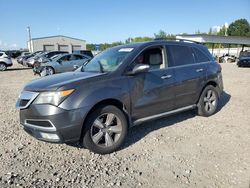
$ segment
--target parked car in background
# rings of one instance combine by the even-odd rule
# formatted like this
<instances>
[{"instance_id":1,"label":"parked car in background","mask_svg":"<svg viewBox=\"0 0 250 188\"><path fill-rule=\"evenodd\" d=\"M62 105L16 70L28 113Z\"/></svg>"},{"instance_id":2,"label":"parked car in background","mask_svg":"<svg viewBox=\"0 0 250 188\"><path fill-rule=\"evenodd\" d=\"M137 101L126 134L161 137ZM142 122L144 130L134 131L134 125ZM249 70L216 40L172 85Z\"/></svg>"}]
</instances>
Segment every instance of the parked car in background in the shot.
<instances>
[{"instance_id":1,"label":"parked car in background","mask_svg":"<svg viewBox=\"0 0 250 188\"><path fill-rule=\"evenodd\" d=\"M93 59L80 69L76 71L54 75L34 80L26 85L20 95L15 106L20 110L20 121L26 132L40 140L57 143L79 143L90 150L96 153L103 154L114 152L124 143L129 127L140 124L146 121L152 120L187 110L196 109L198 114L205 117L213 115L217 110L220 96L223 90L221 67L214 59L205 46L199 44L187 42L165 41L154 41L150 42L137 43L118 46L108 49L97 55ZM65 55L64 59L54 62L58 67L69 64L69 55Z\"/></svg>"},{"instance_id":2,"label":"parked car in background","mask_svg":"<svg viewBox=\"0 0 250 188\"><path fill-rule=\"evenodd\" d=\"M45 52L37 56L36 56L29 61L27 63L28 66L33 68L34 66L38 67L41 63L44 63L50 60L48 59L52 57L55 55L60 54L65 54L69 52L61 51L52 51L50 52Z\"/></svg>"},{"instance_id":3,"label":"parked car in background","mask_svg":"<svg viewBox=\"0 0 250 188\"><path fill-rule=\"evenodd\" d=\"M26 56L32 54L29 52L22 52L20 56Z\"/></svg>"},{"instance_id":4,"label":"parked car in background","mask_svg":"<svg viewBox=\"0 0 250 188\"><path fill-rule=\"evenodd\" d=\"M246 51L241 51L239 55L239 58L244 57L250 57L250 50L244 50Z\"/></svg>"},{"instance_id":5,"label":"parked car in background","mask_svg":"<svg viewBox=\"0 0 250 188\"><path fill-rule=\"evenodd\" d=\"M237 58L236 56L227 54L223 54L223 56L219 57L219 63L231 63L236 62Z\"/></svg>"},{"instance_id":6,"label":"parked car in background","mask_svg":"<svg viewBox=\"0 0 250 188\"><path fill-rule=\"evenodd\" d=\"M73 51L74 54L79 54L86 55L92 58L93 58L93 54L91 50L76 50L78 51Z\"/></svg>"},{"instance_id":7,"label":"parked car in background","mask_svg":"<svg viewBox=\"0 0 250 188\"><path fill-rule=\"evenodd\" d=\"M26 57L30 56L32 54L29 52L22 52L21 55L16 58L16 59L19 64L22 64L23 59Z\"/></svg>"},{"instance_id":8,"label":"parked car in background","mask_svg":"<svg viewBox=\"0 0 250 188\"><path fill-rule=\"evenodd\" d=\"M20 64L27 66L27 62L34 57L45 52L42 51L38 51L36 52L35 52L25 56L21 56L20 58L17 58L17 62Z\"/></svg>"},{"instance_id":9,"label":"parked car in background","mask_svg":"<svg viewBox=\"0 0 250 188\"><path fill-rule=\"evenodd\" d=\"M249 56L244 56L240 57L237 63L238 67L250 67L250 53Z\"/></svg>"},{"instance_id":10,"label":"parked car in background","mask_svg":"<svg viewBox=\"0 0 250 188\"><path fill-rule=\"evenodd\" d=\"M11 58L4 52L0 52L0 71L4 71L8 68L6 67L9 67L13 65Z\"/></svg>"},{"instance_id":11,"label":"parked car in background","mask_svg":"<svg viewBox=\"0 0 250 188\"><path fill-rule=\"evenodd\" d=\"M8 54L8 56L12 58L16 58L21 55L22 52L19 50L8 50L7 49L6 54Z\"/></svg>"},{"instance_id":12,"label":"parked car in background","mask_svg":"<svg viewBox=\"0 0 250 188\"><path fill-rule=\"evenodd\" d=\"M40 66L38 67L34 67L33 71L34 71L35 74L39 74L43 76L51 75L53 74L65 72L73 71L80 67L90 59L90 57L84 55L76 54L59 54L61 55L56 55L48 61L45 63L40 64Z\"/></svg>"}]
</instances>

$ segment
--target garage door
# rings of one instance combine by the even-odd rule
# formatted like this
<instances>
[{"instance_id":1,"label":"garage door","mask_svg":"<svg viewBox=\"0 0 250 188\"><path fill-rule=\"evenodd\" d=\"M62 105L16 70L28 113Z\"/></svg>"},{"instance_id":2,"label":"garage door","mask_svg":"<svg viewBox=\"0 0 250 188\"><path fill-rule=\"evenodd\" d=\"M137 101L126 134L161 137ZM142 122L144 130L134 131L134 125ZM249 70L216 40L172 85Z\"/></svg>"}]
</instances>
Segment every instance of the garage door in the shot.
<instances>
[{"instance_id":1,"label":"garage door","mask_svg":"<svg viewBox=\"0 0 250 188\"><path fill-rule=\"evenodd\" d=\"M45 51L54 51L55 47L54 49L54 45L43 45L44 52Z\"/></svg>"},{"instance_id":2,"label":"garage door","mask_svg":"<svg viewBox=\"0 0 250 188\"><path fill-rule=\"evenodd\" d=\"M67 45L59 45L58 48L59 46L59 51L64 51L68 52L69 50L69 46Z\"/></svg>"},{"instance_id":3,"label":"garage door","mask_svg":"<svg viewBox=\"0 0 250 188\"><path fill-rule=\"evenodd\" d=\"M81 50L81 46L79 45L73 45L72 47L72 51L76 51Z\"/></svg>"}]
</instances>

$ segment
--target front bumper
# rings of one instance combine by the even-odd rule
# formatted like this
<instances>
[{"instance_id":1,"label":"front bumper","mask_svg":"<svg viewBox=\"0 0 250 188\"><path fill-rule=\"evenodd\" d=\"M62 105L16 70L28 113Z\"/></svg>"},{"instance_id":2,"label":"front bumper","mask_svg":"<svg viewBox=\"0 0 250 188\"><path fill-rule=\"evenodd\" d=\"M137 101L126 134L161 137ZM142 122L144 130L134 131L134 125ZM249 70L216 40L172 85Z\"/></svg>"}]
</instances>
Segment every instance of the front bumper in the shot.
<instances>
[{"instance_id":1,"label":"front bumper","mask_svg":"<svg viewBox=\"0 0 250 188\"><path fill-rule=\"evenodd\" d=\"M51 105L47 104L41 105L35 105L31 104L27 109L20 109L20 122L23 126L25 131L37 139L49 142L58 143L75 143L80 140L82 128L85 116L89 110L87 108L83 108L71 110L65 110L61 108Z\"/></svg>"},{"instance_id":2,"label":"front bumper","mask_svg":"<svg viewBox=\"0 0 250 188\"><path fill-rule=\"evenodd\" d=\"M249 67L250 65L250 61L243 60L245 61L238 61L237 64L239 66L245 67Z\"/></svg>"}]
</instances>

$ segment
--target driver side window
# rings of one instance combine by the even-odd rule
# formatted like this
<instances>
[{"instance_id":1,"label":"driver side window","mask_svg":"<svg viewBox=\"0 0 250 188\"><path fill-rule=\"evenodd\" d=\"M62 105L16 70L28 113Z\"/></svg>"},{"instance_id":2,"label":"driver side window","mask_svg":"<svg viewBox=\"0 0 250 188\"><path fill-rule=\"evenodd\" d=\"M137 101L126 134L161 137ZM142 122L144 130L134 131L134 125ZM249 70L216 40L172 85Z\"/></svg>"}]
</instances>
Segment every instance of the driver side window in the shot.
<instances>
[{"instance_id":1,"label":"driver side window","mask_svg":"<svg viewBox=\"0 0 250 188\"><path fill-rule=\"evenodd\" d=\"M161 47L153 47L155 48L150 48L145 50L136 58L134 62L134 66L138 64L146 64L150 66L150 70L154 70L166 68L164 67L164 63L163 48Z\"/></svg>"}]
</instances>

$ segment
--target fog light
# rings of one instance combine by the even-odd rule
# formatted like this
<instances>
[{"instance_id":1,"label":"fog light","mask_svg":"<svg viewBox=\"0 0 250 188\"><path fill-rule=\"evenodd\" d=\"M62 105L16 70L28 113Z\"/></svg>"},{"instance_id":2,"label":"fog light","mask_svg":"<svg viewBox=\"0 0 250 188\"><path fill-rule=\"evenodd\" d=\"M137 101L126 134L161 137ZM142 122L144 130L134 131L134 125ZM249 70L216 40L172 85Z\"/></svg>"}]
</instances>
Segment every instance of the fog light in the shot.
<instances>
[{"instance_id":1,"label":"fog light","mask_svg":"<svg viewBox=\"0 0 250 188\"><path fill-rule=\"evenodd\" d=\"M40 134L42 138L48 139L51 140L59 140L59 138L57 134L46 133L42 133L42 131Z\"/></svg>"}]
</instances>

